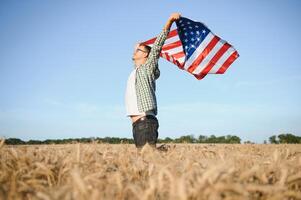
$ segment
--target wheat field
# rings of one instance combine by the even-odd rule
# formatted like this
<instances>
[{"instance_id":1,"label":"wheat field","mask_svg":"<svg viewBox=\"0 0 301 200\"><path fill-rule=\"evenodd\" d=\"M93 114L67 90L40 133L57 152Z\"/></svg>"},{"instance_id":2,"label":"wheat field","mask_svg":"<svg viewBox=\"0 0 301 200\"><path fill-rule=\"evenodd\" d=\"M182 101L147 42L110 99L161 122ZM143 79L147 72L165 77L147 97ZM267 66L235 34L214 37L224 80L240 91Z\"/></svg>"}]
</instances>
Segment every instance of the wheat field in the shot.
<instances>
[{"instance_id":1,"label":"wheat field","mask_svg":"<svg viewBox=\"0 0 301 200\"><path fill-rule=\"evenodd\" d=\"M149 146L145 146L141 151L137 151L133 144L96 144L36 145L12 146L4 145L3 140L0 146L0 199L16 200L20 199L49 200L65 200L77 199L81 200L112 199L156 199L173 200L196 199L200 200L241 199L301 199L301 145L217 144L169 144L164 151L155 150Z\"/></svg>"}]
</instances>

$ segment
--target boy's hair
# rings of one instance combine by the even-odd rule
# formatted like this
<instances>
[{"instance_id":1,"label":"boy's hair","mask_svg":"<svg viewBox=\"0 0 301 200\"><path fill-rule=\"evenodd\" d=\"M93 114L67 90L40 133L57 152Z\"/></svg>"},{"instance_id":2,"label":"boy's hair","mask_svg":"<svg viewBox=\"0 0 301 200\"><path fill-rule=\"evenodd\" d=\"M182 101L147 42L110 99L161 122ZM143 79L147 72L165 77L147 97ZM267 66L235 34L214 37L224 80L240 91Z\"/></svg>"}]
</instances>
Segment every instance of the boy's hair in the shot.
<instances>
[{"instance_id":1,"label":"boy's hair","mask_svg":"<svg viewBox=\"0 0 301 200\"><path fill-rule=\"evenodd\" d=\"M144 47L148 54L150 53L151 49L151 47L146 45L142 43L141 42L140 46L144 46Z\"/></svg>"}]
</instances>

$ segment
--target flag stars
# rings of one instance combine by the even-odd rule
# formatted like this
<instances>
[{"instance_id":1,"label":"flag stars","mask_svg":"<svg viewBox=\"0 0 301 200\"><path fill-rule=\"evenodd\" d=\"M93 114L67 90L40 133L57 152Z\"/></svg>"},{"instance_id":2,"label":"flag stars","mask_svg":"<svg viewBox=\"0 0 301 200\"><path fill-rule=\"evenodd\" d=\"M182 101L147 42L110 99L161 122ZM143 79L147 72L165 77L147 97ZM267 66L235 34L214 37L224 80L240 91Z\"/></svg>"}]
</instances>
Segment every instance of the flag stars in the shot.
<instances>
[{"instance_id":1,"label":"flag stars","mask_svg":"<svg viewBox=\"0 0 301 200\"><path fill-rule=\"evenodd\" d=\"M202 41L209 30L200 23L195 23L190 21L184 20L182 20L182 23L178 26L180 30L177 30L180 32L177 32L181 35L183 44L183 49L187 52L194 52L195 50Z\"/></svg>"}]
</instances>

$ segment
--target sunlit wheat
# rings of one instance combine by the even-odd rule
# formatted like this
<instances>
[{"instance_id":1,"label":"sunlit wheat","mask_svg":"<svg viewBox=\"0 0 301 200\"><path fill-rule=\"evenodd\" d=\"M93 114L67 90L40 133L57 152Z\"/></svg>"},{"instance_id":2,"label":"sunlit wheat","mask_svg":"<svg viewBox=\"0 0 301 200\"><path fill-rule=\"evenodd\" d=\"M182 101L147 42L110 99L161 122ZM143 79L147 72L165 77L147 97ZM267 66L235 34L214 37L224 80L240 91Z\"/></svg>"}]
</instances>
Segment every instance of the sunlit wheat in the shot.
<instances>
[{"instance_id":1,"label":"sunlit wheat","mask_svg":"<svg viewBox=\"0 0 301 200\"><path fill-rule=\"evenodd\" d=\"M266 145L244 144L176 144L165 145L166 151L155 150L147 145L140 151L136 150L135 146L130 144L121 144L117 145L92 143L88 144L42 145L29 145L11 146L5 145L3 138L0 142L0 199L17 200L67 200L75 199L84 200L89 199L93 200L100 199L135 199L139 200L162 199L182 200L187 199L194 200L249 199L256 199L260 200L269 199L280 200L301 199L301 145Z\"/></svg>"}]
</instances>

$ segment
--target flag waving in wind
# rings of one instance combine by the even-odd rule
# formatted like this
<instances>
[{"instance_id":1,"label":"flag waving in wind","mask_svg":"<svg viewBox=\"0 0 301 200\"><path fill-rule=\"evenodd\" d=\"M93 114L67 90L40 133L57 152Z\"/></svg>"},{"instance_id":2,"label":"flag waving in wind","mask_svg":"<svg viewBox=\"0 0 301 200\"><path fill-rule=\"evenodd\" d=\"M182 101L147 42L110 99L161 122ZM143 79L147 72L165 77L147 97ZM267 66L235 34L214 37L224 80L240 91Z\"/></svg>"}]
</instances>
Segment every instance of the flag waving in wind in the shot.
<instances>
[{"instance_id":1,"label":"flag waving in wind","mask_svg":"<svg viewBox=\"0 0 301 200\"><path fill-rule=\"evenodd\" d=\"M223 74L239 55L237 51L228 43L212 33L205 25L199 22L195 22L187 18L181 17L176 23L177 29L170 31L161 51L160 56L175 64L181 69L185 70L194 75L199 80L203 78L208 74ZM152 46L156 38L153 38L143 43L146 45Z\"/></svg>"}]
</instances>

